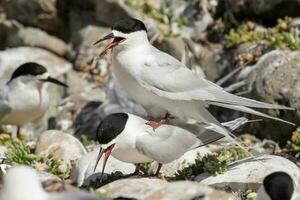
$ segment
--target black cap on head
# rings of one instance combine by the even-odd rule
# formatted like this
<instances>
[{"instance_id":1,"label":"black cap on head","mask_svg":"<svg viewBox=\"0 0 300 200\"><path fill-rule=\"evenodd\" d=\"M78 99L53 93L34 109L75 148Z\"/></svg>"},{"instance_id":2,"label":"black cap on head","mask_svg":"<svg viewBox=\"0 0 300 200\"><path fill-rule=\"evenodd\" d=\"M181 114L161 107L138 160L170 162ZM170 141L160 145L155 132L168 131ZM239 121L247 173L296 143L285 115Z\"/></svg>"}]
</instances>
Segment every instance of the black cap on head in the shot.
<instances>
[{"instance_id":1,"label":"black cap on head","mask_svg":"<svg viewBox=\"0 0 300 200\"><path fill-rule=\"evenodd\" d=\"M284 172L274 172L266 177L263 182L264 187L266 192L270 197L273 200L290 200L293 194L294 190L294 186L292 178L286 173Z\"/></svg>"},{"instance_id":2,"label":"black cap on head","mask_svg":"<svg viewBox=\"0 0 300 200\"><path fill-rule=\"evenodd\" d=\"M112 29L115 30L119 31L123 33L129 33L137 31L139 31L143 30L147 32L147 30L143 22L137 19L133 18L126 18L118 21L112 26Z\"/></svg>"},{"instance_id":3,"label":"black cap on head","mask_svg":"<svg viewBox=\"0 0 300 200\"><path fill-rule=\"evenodd\" d=\"M106 144L108 143L118 136L124 129L128 119L128 114L124 113L115 113L106 117L100 124L97 129L97 138L100 144Z\"/></svg>"},{"instance_id":4,"label":"black cap on head","mask_svg":"<svg viewBox=\"0 0 300 200\"><path fill-rule=\"evenodd\" d=\"M47 73L47 69L41 65L33 62L29 62L24 64L23 64L16 69L13 73L11 77L10 81L18 77L25 75L40 75L45 73L46 71Z\"/></svg>"}]
</instances>

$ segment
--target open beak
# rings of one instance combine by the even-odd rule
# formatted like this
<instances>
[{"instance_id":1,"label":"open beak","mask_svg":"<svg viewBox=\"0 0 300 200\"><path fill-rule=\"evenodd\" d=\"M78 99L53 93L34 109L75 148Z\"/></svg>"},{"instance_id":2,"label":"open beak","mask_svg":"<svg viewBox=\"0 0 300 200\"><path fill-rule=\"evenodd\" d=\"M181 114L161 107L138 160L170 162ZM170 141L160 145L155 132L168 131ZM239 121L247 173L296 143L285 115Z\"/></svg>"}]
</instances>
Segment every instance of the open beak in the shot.
<instances>
[{"instance_id":1,"label":"open beak","mask_svg":"<svg viewBox=\"0 0 300 200\"><path fill-rule=\"evenodd\" d=\"M116 37L112 34L114 33L111 33L107 35L95 42L93 45L97 45L101 42L109 39L114 39L111 41L112 42L108 44L100 54L100 56L104 55L107 51L108 50L114 47L115 46L116 46L126 38L118 37Z\"/></svg>"},{"instance_id":2,"label":"open beak","mask_svg":"<svg viewBox=\"0 0 300 200\"><path fill-rule=\"evenodd\" d=\"M64 83L60 81L49 76L47 79L42 79L42 81L46 82L50 82L64 87L69 88L67 87L69 86Z\"/></svg>"},{"instance_id":3,"label":"open beak","mask_svg":"<svg viewBox=\"0 0 300 200\"><path fill-rule=\"evenodd\" d=\"M104 157L102 170L101 174L103 175L107 161L115 145L116 144L113 144L111 145L105 149L104 150L101 146L100 148L96 162L96 164L94 168L94 173L100 160L103 154L104 154Z\"/></svg>"}]
</instances>

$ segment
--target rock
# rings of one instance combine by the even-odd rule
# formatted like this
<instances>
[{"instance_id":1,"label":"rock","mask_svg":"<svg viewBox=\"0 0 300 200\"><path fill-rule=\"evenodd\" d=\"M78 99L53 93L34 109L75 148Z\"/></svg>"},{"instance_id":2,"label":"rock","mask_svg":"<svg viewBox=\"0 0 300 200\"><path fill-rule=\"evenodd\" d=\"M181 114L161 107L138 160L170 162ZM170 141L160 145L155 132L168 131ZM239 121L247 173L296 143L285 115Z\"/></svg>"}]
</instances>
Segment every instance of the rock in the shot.
<instances>
[{"instance_id":1,"label":"rock","mask_svg":"<svg viewBox=\"0 0 300 200\"><path fill-rule=\"evenodd\" d=\"M110 28L97 26L93 25L88 25L80 29L73 34L72 41L75 47L76 55L75 65L75 69L79 70L84 67L91 64L94 58L94 57L98 56L102 49L101 50L102 45L93 46L93 43L98 40L98 39L111 31Z\"/></svg>"},{"instance_id":2,"label":"rock","mask_svg":"<svg viewBox=\"0 0 300 200\"><path fill-rule=\"evenodd\" d=\"M221 174L214 176L209 176L206 174L201 174L196 177L195 180L203 184L211 186L219 189L230 188L234 191L245 191L252 188L252 191L256 191L260 186L265 176L273 172L278 171L283 171L289 174L297 183L300 179L300 172L299 167L289 160L279 156L271 155L263 155L255 158L257 159L250 158L239 161L234 163L230 165L227 171Z\"/></svg>"},{"instance_id":3,"label":"rock","mask_svg":"<svg viewBox=\"0 0 300 200\"><path fill-rule=\"evenodd\" d=\"M1 188L0 195L0 199L21 200L19 199L26 200L39 200L43 199L62 200L82 200L86 199L93 200L102 200L107 198L100 198L95 195L97 194L92 194L84 191L79 190L75 190L64 192L47 192L43 189L36 170L27 166L17 166L10 168L5 176L3 184ZM50 188L46 185L46 189L49 191Z\"/></svg>"},{"instance_id":4,"label":"rock","mask_svg":"<svg viewBox=\"0 0 300 200\"><path fill-rule=\"evenodd\" d=\"M299 77L300 71L300 51L275 50L263 55L254 66L249 66L242 70L239 75L239 79L244 79L248 83L248 87L251 89L250 98L266 102L285 105L296 109L296 111L272 110L267 111L268 114L296 123L300 124L300 94L299 90L300 86L300 81ZM271 120L264 120L269 123L251 123L251 132L263 137L268 137L276 141L284 142L291 137L290 136L295 127L286 124Z\"/></svg>"},{"instance_id":5,"label":"rock","mask_svg":"<svg viewBox=\"0 0 300 200\"><path fill-rule=\"evenodd\" d=\"M95 8L96 14L95 12L96 19L107 24L107 25L111 25L118 20L123 19L121 18L129 17L130 15L126 8L125 4L120 0L96 0L96 10Z\"/></svg>"},{"instance_id":6,"label":"rock","mask_svg":"<svg viewBox=\"0 0 300 200\"><path fill-rule=\"evenodd\" d=\"M230 199L234 199L232 195L224 192L218 191L204 185L195 182L187 181L181 181L169 183L160 179L142 178L136 179L123 179L115 181L102 187L97 190L98 192L105 193L108 197L113 198L121 197L126 198L133 198L143 200L149 200L154 199L158 200L177 199L185 200L196 199L220 199L225 200Z\"/></svg>"},{"instance_id":7,"label":"rock","mask_svg":"<svg viewBox=\"0 0 300 200\"><path fill-rule=\"evenodd\" d=\"M71 70L65 76L65 82L69 87L67 91L66 91L68 95L72 97L71 100L73 101L80 100L85 102L94 101L104 101L105 95L105 91L98 85L94 82L91 82L87 80L87 78L83 77L87 74L78 72Z\"/></svg>"},{"instance_id":8,"label":"rock","mask_svg":"<svg viewBox=\"0 0 300 200\"><path fill-rule=\"evenodd\" d=\"M22 24L41 28L47 31L53 32L62 35L64 35L68 32L64 25L63 21L59 18L58 13L56 6L58 2L57 0L16 0L12 1L8 0L3 2L3 7L8 19L15 19L21 22Z\"/></svg>"},{"instance_id":9,"label":"rock","mask_svg":"<svg viewBox=\"0 0 300 200\"><path fill-rule=\"evenodd\" d=\"M73 160L76 160L85 154L86 154L86 151L83 145L76 138L69 134L64 133L57 130L48 130L48 131L43 132L38 141L35 152L37 154L42 154L47 156L47 155L51 154L55 157L63 160L67 163L69 163Z\"/></svg>"},{"instance_id":10,"label":"rock","mask_svg":"<svg viewBox=\"0 0 300 200\"><path fill-rule=\"evenodd\" d=\"M166 164L163 165L160 172L163 175L167 177L171 177L174 176L177 171L187 167L190 165L195 163L195 159L196 159L198 155L203 156L212 152L205 147L199 147L199 148L186 152L183 156L176 160L170 163ZM157 168L157 163L155 162L156 163L152 163L150 169L151 173L154 174Z\"/></svg>"},{"instance_id":11,"label":"rock","mask_svg":"<svg viewBox=\"0 0 300 200\"><path fill-rule=\"evenodd\" d=\"M155 46L159 49L175 57L179 60L181 59L182 53L184 49L185 44L182 38L176 37L172 37L168 38L163 38L165 39L161 42L155 42L154 45Z\"/></svg>"},{"instance_id":12,"label":"rock","mask_svg":"<svg viewBox=\"0 0 300 200\"><path fill-rule=\"evenodd\" d=\"M36 62L44 66L48 69L50 76L57 77L65 73L72 68L72 64L61 58L45 50L39 48L31 47L19 47L17 48L13 48L2 51L0 51L0 78L9 78L15 69L22 64L26 62Z\"/></svg>"},{"instance_id":13,"label":"rock","mask_svg":"<svg viewBox=\"0 0 300 200\"><path fill-rule=\"evenodd\" d=\"M39 47L50 51L60 56L66 56L70 50L70 47L62 40L53 36L52 36L45 32L41 30L36 28L29 27L25 28L23 27L15 31L13 31L9 34L8 35L6 42L6 46L8 47L27 46Z\"/></svg>"},{"instance_id":14,"label":"rock","mask_svg":"<svg viewBox=\"0 0 300 200\"><path fill-rule=\"evenodd\" d=\"M91 180L95 180L101 176L103 158L100 160L95 172L94 171L93 172L99 150L99 146L98 149L88 153L80 158L77 162L71 173L71 180L77 183L79 186L84 185L88 185ZM123 173L124 174L129 174L135 171L135 167L133 164L122 162L116 159L112 156L108 159L105 170L105 173L109 174L113 172L119 171Z\"/></svg>"},{"instance_id":15,"label":"rock","mask_svg":"<svg viewBox=\"0 0 300 200\"><path fill-rule=\"evenodd\" d=\"M230 0L228 1L224 1L226 5L226 8L230 8L230 12L232 12L236 17L240 18L255 17L260 19L261 20L277 20L278 18L282 18L286 16L299 16L299 12L297 12L297 8L298 10L300 6L300 1L298 0L289 1L281 0L263 0L265 1L257 0Z\"/></svg>"},{"instance_id":16,"label":"rock","mask_svg":"<svg viewBox=\"0 0 300 200\"><path fill-rule=\"evenodd\" d=\"M87 104L79 113L76 117L75 119L74 126L75 132L74 137L75 135L78 139L82 136L88 137L86 138L96 140L97 127L98 127L101 121L101 113L99 113L99 106L103 103L95 101L92 101Z\"/></svg>"}]
</instances>

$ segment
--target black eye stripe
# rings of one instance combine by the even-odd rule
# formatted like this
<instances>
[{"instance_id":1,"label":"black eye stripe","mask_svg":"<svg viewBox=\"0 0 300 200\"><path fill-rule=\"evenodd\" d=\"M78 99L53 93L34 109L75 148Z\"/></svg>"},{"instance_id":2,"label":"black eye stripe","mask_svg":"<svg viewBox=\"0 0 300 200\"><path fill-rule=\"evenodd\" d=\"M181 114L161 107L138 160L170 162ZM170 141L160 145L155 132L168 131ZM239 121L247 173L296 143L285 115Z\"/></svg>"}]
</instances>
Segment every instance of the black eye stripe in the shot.
<instances>
[{"instance_id":1,"label":"black eye stripe","mask_svg":"<svg viewBox=\"0 0 300 200\"><path fill-rule=\"evenodd\" d=\"M144 24L144 23L139 20L132 18L127 18L120 20L115 23L112 27L113 30L115 30L119 31L123 33L129 33L137 31L139 31L143 30L147 32L147 30Z\"/></svg>"}]
</instances>

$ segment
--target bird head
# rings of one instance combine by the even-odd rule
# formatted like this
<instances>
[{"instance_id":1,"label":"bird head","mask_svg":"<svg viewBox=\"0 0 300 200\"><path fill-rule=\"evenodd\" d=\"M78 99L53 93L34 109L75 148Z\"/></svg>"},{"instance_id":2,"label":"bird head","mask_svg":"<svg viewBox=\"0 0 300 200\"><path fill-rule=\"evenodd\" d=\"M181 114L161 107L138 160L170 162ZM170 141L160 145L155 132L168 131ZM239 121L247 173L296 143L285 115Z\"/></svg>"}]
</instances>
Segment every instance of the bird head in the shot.
<instances>
[{"instance_id":1,"label":"bird head","mask_svg":"<svg viewBox=\"0 0 300 200\"><path fill-rule=\"evenodd\" d=\"M284 172L279 171L277 172L272 173L265 177L262 187L259 190L257 194L257 200L279 200L283 199L287 200L291 200L294 192L294 183L292 178L288 174Z\"/></svg>"},{"instance_id":2,"label":"bird head","mask_svg":"<svg viewBox=\"0 0 300 200\"><path fill-rule=\"evenodd\" d=\"M51 77L48 73L46 68L43 66L37 63L31 62L27 62L29 63L25 63L18 67L13 73L10 79L7 83L7 85L8 85L15 80L20 80L25 83L40 81L43 82L48 82L56 84L64 87L68 87L66 84L56 79Z\"/></svg>"},{"instance_id":3,"label":"bird head","mask_svg":"<svg viewBox=\"0 0 300 200\"><path fill-rule=\"evenodd\" d=\"M106 46L104 50L100 55L103 55L108 50L114 47L118 49L124 49L132 47L136 47L138 45L145 43L149 43L147 36L147 30L145 24L141 21L137 19L131 18L126 18L116 22L112 27L112 32L107 35L101 38L93 44L96 45L103 41L110 39L112 39L112 41Z\"/></svg>"},{"instance_id":4,"label":"bird head","mask_svg":"<svg viewBox=\"0 0 300 200\"><path fill-rule=\"evenodd\" d=\"M105 167L107 161L113 149L117 143L118 137L124 130L128 119L128 114L124 113L115 113L106 117L99 125L97 129L97 139L101 146L98 155L94 169L95 172L98 163L103 155L104 153L104 161L102 169L102 174L103 174Z\"/></svg>"}]
</instances>

